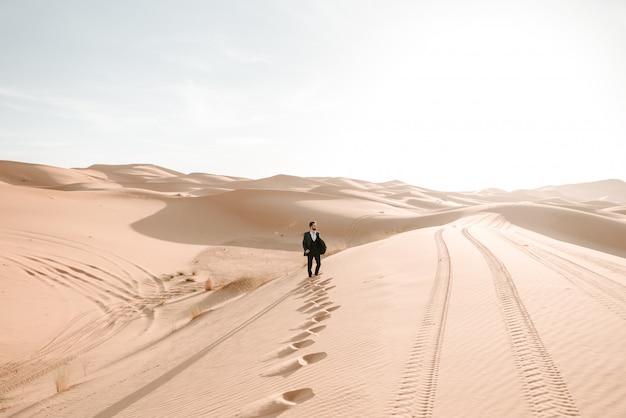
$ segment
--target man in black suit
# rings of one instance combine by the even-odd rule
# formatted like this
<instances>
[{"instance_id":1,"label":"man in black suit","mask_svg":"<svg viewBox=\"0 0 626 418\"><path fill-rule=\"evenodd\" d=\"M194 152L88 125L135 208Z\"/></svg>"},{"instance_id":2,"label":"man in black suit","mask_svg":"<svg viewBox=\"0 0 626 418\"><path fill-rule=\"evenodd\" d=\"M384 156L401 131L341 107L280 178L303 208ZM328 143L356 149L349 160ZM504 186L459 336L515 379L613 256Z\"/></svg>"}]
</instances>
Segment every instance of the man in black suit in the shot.
<instances>
[{"instance_id":1,"label":"man in black suit","mask_svg":"<svg viewBox=\"0 0 626 418\"><path fill-rule=\"evenodd\" d=\"M309 277L312 277L312 263L314 258L316 262L315 276L319 275L319 272L321 264L321 255L322 249L320 244L322 240L319 237L319 232L317 232L317 226L315 221L310 221L309 226L310 230L304 233L303 242L304 255L308 257L308 273Z\"/></svg>"}]
</instances>

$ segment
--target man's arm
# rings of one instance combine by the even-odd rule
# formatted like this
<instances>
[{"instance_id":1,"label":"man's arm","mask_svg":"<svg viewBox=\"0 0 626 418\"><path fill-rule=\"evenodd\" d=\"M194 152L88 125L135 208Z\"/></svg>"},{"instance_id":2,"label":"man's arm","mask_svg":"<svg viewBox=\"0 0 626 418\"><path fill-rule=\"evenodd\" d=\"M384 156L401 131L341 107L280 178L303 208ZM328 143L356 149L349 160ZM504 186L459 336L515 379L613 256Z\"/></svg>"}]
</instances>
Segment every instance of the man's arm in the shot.
<instances>
[{"instance_id":1,"label":"man's arm","mask_svg":"<svg viewBox=\"0 0 626 418\"><path fill-rule=\"evenodd\" d=\"M304 233L302 245L303 245L303 249L305 254L309 251L309 249L307 245L307 234L309 233Z\"/></svg>"}]
</instances>

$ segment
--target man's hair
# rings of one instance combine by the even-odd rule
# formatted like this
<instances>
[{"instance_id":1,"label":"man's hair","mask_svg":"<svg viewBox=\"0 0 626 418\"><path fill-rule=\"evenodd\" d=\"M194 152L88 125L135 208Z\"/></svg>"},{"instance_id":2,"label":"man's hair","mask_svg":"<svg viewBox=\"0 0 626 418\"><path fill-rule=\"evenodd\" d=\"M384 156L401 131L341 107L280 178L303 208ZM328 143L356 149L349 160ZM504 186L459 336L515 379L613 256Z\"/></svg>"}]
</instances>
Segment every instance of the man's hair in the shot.
<instances>
[{"instance_id":1,"label":"man's hair","mask_svg":"<svg viewBox=\"0 0 626 418\"><path fill-rule=\"evenodd\" d=\"M311 227L315 222L316 224L316 221L312 221L310 222L309 223L309 227Z\"/></svg>"}]
</instances>

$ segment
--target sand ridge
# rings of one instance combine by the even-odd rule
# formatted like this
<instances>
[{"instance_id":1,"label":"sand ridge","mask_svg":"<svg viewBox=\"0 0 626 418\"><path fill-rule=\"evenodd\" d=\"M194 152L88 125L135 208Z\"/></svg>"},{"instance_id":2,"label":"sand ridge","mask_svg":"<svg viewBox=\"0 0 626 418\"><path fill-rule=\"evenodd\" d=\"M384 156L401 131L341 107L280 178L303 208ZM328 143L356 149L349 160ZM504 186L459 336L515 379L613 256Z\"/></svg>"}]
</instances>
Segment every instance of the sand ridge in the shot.
<instances>
[{"instance_id":1,"label":"sand ridge","mask_svg":"<svg viewBox=\"0 0 626 418\"><path fill-rule=\"evenodd\" d=\"M498 416L525 417L622 416L626 410L624 342L626 338L626 182L614 180L513 191L440 192L395 181L379 184L344 178L305 178L283 175L257 180L201 173L186 174L149 164L95 165L81 170L0 160L0 260L0 416L15 417L211 417ZM328 246L320 277L307 278L300 242L309 220L315 219ZM55 385L64 379L67 386L58 392ZM204 282L211 277L214 287L207 291Z\"/></svg>"}]
</instances>

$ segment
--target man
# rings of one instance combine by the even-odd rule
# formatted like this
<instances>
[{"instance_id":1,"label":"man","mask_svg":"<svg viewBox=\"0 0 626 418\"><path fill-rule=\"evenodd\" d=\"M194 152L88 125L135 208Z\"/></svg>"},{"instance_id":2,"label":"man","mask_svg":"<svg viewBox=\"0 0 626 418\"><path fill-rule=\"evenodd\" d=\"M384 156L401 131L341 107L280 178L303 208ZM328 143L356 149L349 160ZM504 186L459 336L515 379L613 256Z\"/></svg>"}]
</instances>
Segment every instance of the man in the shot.
<instances>
[{"instance_id":1,"label":"man","mask_svg":"<svg viewBox=\"0 0 626 418\"><path fill-rule=\"evenodd\" d=\"M314 258L316 263L315 275L318 277L321 264L321 254L325 251L323 241L319 236L319 232L317 232L317 226L315 221L311 221L309 224L310 231L304 233L303 242L304 255L308 257L308 273L309 277L312 277L312 264Z\"/></svg>"}]
</instances>

